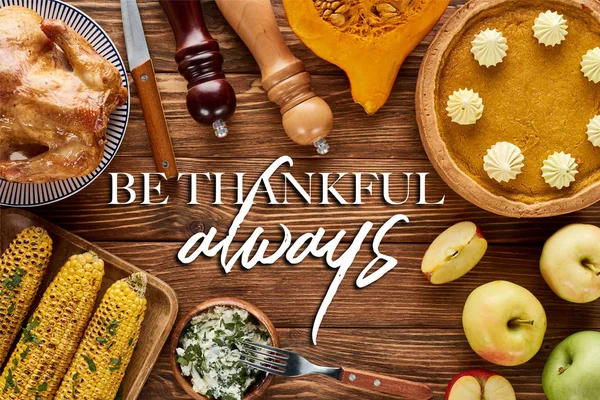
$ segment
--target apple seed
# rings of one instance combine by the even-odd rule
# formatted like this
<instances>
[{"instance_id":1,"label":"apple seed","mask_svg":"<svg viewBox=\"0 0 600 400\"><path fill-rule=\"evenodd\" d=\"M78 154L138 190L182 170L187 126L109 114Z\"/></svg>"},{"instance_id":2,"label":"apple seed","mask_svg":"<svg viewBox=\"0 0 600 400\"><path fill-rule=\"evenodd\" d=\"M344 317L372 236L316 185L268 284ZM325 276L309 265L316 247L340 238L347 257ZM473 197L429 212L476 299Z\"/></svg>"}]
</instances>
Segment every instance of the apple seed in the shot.
<instances>
[{"instance_id":1,"label":"apple seed","mask_svg":"<svg viewBox=\"0 0 600 400\"><path fill-rule=\"evenodd\" d=\"M447 250L447 254L446 261L448 261L455 258L459 255L460 251L460 250L450 248L450 249Z\"/></svg>"}]
</instances>

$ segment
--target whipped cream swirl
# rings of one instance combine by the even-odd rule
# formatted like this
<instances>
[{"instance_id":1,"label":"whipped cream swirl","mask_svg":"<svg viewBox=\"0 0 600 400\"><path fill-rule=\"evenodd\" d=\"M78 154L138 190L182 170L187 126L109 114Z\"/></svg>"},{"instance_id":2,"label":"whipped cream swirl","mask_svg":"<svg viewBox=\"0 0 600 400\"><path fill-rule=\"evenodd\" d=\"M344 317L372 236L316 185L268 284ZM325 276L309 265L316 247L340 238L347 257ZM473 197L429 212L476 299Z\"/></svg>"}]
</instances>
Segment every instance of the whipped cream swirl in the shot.
<instances>
[{"instance_id":1,"label":"whipped cream swirl","mask_svg":"<svg viewBox=\"0 0 600 400\"><path fill-rule=\"evenodd\" d=\"M461 125L473 125L481 118L484 108L483 102L479 95L472 90L464 88L454 92L449 97L446 110L454 123Z\"/></svg>"},{"instance_id":2,"label":"whipped cream swirl","mask_svg":"<svg viewBox=\"0 0 600 400\"><path fill-rule=\"evenodd\" d=\"M524 157L519 147L509 142L498 142L489 149L483 159L484 161L484 170L488 173L489 177L499 182L506 182L516 178L524 166Z\"/></svg>"},{"instance_id":3,"label":"whipped cream swirl","mask_svg":"<svg viewBox=\"0 0 600 400\"><path fill-rule=\"evenodd\" d=\"M568 32L568 25L566 20L563 16L549 10L544 13L540 13L536 19L533 27L534 35L542 45L554 47L564 41Z\"/></svg>"},{"instance_id":4,"label":"whipped cream swirl","mask_svg":"<svg viewBox=\"0 0 600 400\"><path fill-rule=\"evenodd\" d=\"M547 184L554 188L561 189L569 186L575 179L575 175L578 173L576 160L569 154L555 152L554 154L549 156L543 163L542 172L542 176Z\"/></svg>"},{"instance_id":5,"label":"whipped cream swirl","mask_svg":"<svg viewBox=\"0 0 600 400\"><path fill-rule=\"evenodd\" d=\"M586 77L591 81L595 83L600 83L600 47L596 47L595 49L589 51L585 56L584 54L581 64L581 70Z\"/></svg>"},{"instance_id":6,"label":"whipped cream swirl","mask_svg":"<svg viewBox=\"0 0 600 400\"><path fill-rule=\"evenodd\" d=\"M471 51L478 62L480 66L487 66L485 67L495 66L503 61L504 57L506 57L508 48L507 44L507 40L502 33L496 30L488 29L477 34L472 42L472 46Z\"/></svg>"},{"instance_id":7,"label":"whipped cream swirl","mask_svg":"<svg viewBox=\"0 0 600 400\"><path fill-rule=\"evenodd\" d=\"M590 120L590 122L587 126L587 133L589 141L596 147L600 147L600 115L596 116Z\"/></svg>"}]
</instances>

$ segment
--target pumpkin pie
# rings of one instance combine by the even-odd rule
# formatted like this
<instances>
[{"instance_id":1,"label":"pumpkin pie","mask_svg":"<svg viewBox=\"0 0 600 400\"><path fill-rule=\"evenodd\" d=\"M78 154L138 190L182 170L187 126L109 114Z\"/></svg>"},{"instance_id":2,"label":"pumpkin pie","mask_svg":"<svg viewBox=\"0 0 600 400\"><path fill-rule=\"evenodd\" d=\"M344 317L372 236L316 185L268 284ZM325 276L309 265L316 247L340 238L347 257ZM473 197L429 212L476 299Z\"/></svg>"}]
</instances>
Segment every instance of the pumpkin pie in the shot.
<instances>
[{"instance_id":1,"label":"pumpkin pie","mask_svg":"<svg viewBox=\"0 0 600 400\"><path fill-rule=\"evenodd\" d=\"M433 43L424 61L418 86L417 101L419 123L424 144L432 162L445 180L463 196L482 207L501 214L516 216L543 216L573 211L600 200L600 148L593 143L594 129L600 128L600 86L582 72L582 58L592 50L600 46L600 3L594 0L473 0L451 18ZM521 152L523 166L513 179L492 179L484 159L497 144L509 143ZM467 89L477 94L486 109L475 124L459 124L448 112L449 103L458 91ZM548 162L557 152L570 156L577 168L575 179L566 186L549 183ZM501 54L485 64L482 56L475 51L484 48L487 36L492 50Z\"/></svg>"}]
</instances>

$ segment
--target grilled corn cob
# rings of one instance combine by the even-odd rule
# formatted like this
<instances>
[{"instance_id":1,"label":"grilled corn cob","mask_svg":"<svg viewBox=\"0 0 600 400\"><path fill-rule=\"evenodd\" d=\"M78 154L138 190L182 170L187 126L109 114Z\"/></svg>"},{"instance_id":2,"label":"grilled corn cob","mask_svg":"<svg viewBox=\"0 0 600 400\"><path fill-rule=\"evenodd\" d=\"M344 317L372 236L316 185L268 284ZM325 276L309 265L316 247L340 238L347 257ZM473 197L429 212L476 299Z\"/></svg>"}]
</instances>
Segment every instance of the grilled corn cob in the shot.
<instances>
[{"instance_id":1,"label":"grilled corn cob","mask_svg":"<svg viewBox=\"0 0 600 400\"><path fill-rule=\"evenodd\" d=\"M8 248L2 255L0 261L0 365L3 364L36 295L42 281L52 253L52 240L44 229L37 227L31 227L25 229L17 235Z\"/></svg>"},{"instance_id":2,"label":"grilled corn cob","mask_svg":"<svg viewBox=\"0 0 600 400\"><path fill-rule=\"evenodd\" d=\"M100 303L84 335L83 339L56 395L54 400L67 400L72 399L81 400L114 399L116 395L138 340L141 326L146 308L145 292L147 279L145 273L135 273L131 277L117 281L109 288Z\"/></svg>"},{"instance_id":3,"label":"grilled corn cob","mask_svg":"<svg viewBox=\"0 0 600 400\"><path fill-rule=\"evenodd\" d=\"M5 400L45 400L53 397L70 363L93 310L96 297L99 290L104 272L104 263L93 251L72 256L61 269L44 294L37 308L24 329L19 341L0 377L0 399Z\"/></svg>"}]
</instances>

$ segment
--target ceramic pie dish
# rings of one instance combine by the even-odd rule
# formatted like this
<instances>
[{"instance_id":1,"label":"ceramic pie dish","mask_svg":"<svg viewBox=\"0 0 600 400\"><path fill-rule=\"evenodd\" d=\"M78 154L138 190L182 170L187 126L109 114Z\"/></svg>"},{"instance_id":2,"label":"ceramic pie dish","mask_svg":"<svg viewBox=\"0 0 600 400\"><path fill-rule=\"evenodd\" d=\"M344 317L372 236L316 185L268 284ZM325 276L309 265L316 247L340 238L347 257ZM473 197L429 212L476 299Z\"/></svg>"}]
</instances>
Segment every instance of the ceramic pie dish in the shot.
<instances>
[{"instance_id":1,"label":"ceramic pie dish","mask_svg":"<svg viewBox=\"0 0 600 400\"><path fill-rule=\"evenodd\" d=\"M581 71L582 55L600 45L600 4L595 0L472 0L452 16L433 41L423 61L417 84L416 105L418 122L422 141L429 158L437 172L454 191L477 206L497 214L513 217L544 217L574 212L600 201L600 147L596 147L587 139L586 126L594 116L600 114L600 85L589 81ZM514 143L522 150L525 165L518 177L507 182L494 181L484 170L483 158L493 145L504 141ZM466 87L481 95L485 107L483 115L474 125L462 126L451 121L446 110L449 94ZM470 50L474 36L485 29L498 29L508 41L507 55L500 64L487 68L476 61ZM576 180L568 187L558 189L547 184L542 176L543 161L556 152L570 153L579 165ZM538 15L549 10L563 14L569 25L567 38L558 46L544 46L534 37L533 26Z\"/></svg>"}]
</instances>

